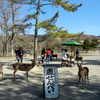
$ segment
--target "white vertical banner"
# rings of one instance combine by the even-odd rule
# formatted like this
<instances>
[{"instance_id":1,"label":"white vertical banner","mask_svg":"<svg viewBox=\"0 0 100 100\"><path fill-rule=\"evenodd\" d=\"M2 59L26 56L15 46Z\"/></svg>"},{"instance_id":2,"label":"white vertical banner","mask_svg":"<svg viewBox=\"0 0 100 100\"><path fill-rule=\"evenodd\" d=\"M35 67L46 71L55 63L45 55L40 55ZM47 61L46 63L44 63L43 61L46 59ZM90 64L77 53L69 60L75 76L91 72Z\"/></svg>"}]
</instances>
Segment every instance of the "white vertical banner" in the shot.
<instances>
[{"instance_id":1,"label":"white vertical banner","mask_svg":"<svg viewBox=\"0 0 100 100\"><path fill-rule=\"evenodd\" d=\"M45 92L45 98L57 98L58 96L58 71L56 67L44 67L44 80L45 84L44 82Z\"/></svg>"}]
</instances>

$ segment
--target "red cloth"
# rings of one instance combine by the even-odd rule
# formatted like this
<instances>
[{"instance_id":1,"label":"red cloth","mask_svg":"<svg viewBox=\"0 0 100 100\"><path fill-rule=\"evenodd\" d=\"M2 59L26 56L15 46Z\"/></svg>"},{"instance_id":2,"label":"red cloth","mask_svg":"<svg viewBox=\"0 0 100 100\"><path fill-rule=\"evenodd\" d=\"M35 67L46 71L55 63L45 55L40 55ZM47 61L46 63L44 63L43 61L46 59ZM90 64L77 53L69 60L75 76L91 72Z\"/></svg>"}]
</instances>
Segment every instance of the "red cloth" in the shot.
<instances>
[{"instance_id":1,"label":"red cloth","mask_svg":"<svg viewBox=\"0 0 100 100\"><path fill-rule=\"evenodd\" d=\"M52 55L51 50L47 50L46 53L46 57L51 57L47 55L49 54L47 53L50 53L52 57Z\"/></svg>"}]
</instances>

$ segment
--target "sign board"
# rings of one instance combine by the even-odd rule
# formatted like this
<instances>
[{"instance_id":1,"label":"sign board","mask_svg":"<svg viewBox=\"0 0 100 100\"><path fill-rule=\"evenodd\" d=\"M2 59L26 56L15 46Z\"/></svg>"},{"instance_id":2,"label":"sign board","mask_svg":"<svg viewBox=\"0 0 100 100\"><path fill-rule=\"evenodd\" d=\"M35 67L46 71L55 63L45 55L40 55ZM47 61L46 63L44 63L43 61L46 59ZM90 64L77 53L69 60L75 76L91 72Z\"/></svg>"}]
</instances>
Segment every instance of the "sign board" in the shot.
<instances>
[{"instance_id":1,"label":"sign board","mask_svg":"<svg viewBox=\"0 0 100 100\"><path fill-rule=\"evenodd\" d=\"M45 94L45 98L57 98L58 96L58 71L56 67L44 67L44 82Z\"/></svg>"}]
</instances>

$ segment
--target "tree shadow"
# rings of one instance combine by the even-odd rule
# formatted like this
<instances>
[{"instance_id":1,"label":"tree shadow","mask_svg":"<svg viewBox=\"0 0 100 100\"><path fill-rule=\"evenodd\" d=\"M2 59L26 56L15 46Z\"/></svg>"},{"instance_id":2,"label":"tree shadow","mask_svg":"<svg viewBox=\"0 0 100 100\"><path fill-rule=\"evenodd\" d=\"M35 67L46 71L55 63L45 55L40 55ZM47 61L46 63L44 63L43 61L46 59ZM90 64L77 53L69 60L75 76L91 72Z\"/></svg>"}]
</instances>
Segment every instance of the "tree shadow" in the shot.
<instances>
[{"instance_id":1,"label":"tree shadow","mask_svg":"<svg viewBox=\"0 0 100 100\"><path fill-rule=\"evenodd\" d=\"M14 99L19 100L29 99L36 100L44 100L43 93L43 86L44 74L42 73L29 73L29 80L27 83L26 76L26 72L20 75L20 73L16 72L15 77L16 75L16 81L13 81L13 74L5 74L4 76L4 80L0 81L0 87L1 85L0 92L0 99L14 100ZM95 75L91 75L90 80L90 86L86 85L84 85L84 89L81 89L81 87L82 83L80 81L79 87L75 87L78 81L77 71L75 76L72 71L71 73L72 69L68 71L67 68L65 69L64 70L62 66L63 71L59 71L58 74L58 82L59 92L59 96L56 100L58 99L59 100L60 96L63 97L65 97L65 100L68 98L71 100L82 100L82 99L86 100L85 96L86 97L90 100L91 99L96 100L100 100L98 99L100 96L100 85L99 76ZM99 65L100 63L100 61L98 60L84 60L83 65ZM55 58L54 60L55 64L49 64L49 67L55 67L57 66L59 68L61 64L58 62L61 62L61 59L56 60ZM3 63L8 66L9 66L8 63L11 65L12 62L0 62ZM30 61L29 59L25 59L26 61ZM55 100L53 99L48 99L51 100Z\"/></svg>"},{"instance_id":2,"label":"tree shadow","mask_svg":"<svg viewBox=\"0 0 100 100\"><path fill-rule=\"evenodd\" d=\"M100 65L100 61L98 60L84 60L83 63L83 65Z\"/></svg>"},{"instance_id":3,"label":"tree shadow","mask_svg":"<svg viewBox=\"0 0 100 100\"><path fill-rule=\"evenodd\" d=\"M17 98L15 99L18 100L16 99L20 100L29 99L38 100L42 100L44 99L43 94L43 83L44 77L43 73L29 73L29 80L27 83L26 77L26 73L24 73L20 75L20 73L16 73L15 75L16 77L16 81L13 81L13 74L6 74L4 75L5 77L3 81L0 81L1 91L0 90L1 100L2 100L4 96L6 100L7 99L9 99L9 100ZM93 93L99 89L100 92L100 86L99 88L100 83L97 83L97 81L94 82L90 81L90 86L84 85L84 89L81 89L81 87L82 83L80 81L79 87L76 87L77 81L78 83L78 77L76 72L76 75L66 69L61 72L59 70L58 75L58 81L59 85L58 83L59 91L59 96L67 97L71 99L75 99L73 98L76 97L76 99L77 100L77 98L83 98L87 96L88 98L92 98L90 97L88 96L93 95ZM94 79L95 77L99 78L98 76L94 75L93 75L90 77ZM99 95L99 93L97 93L96 97L94 96L93 98L97 98ZM51 100L55 100L53 99L48 99ZM9 96L9 97L7 96L8 94ZM61 69L63 69L62 67ZM90 80L92 80L91 78ZM71 77L68 77L69 76ZM89 94L91 95L88 95Z\"/></svg>"},{"instance_id":4,"label":"tree shadow","mask_svg":"<svg viewBox=\"0 0 100 100\"><path fill-rule=\"evenodd\" d=\"M29 77L29 81L26 80L26 75L22 74L24 75L17 75L16 73L15 77L16 75L16 79L17 80L13 81L13 75L11 74L5 74L5 76L4 80L0 81L0 85L2 88L0 92L1 100L4 98L8 100L14 100L15 97L16 99L17 100L21 100L21 99L23 100L27 98L28 99L33 99L33 100L39 97L42 97L43 99L43 81L41 77L42 77L41 74L39 74L31 75L30 73ZM35 82L36 81L38 82Z\"/></svg>"},{"instance_id":5,"label":"tree shadow","mask_svg":"<svg viewBox=\"0 0 100 100\"><path fill-rule=\"evenodd\" d=\"M99 88L100 82L100 80L98 83L95 79L95 82L92 82L92 77L94 80L96 76L98 80L99 77L96 75L97 76L92 75L90 79L90 85L89 87L87 82L84 86L84 89L82 89L82 81L81 79L80 83L78 87L76 86L78 81L78 76L73 74L72 72L66 71L66 75L65 73L64 75L65 71L61 72L64 74L61 74L65 77L67 78L64 78L60 78L59 76L59 82L63 82L61 83L59 83L59 94L69 98L72 100L78 100L79 97L80 99L79 100L83 99L86 100L85 96L86 97L90 99L96 98L93 100L99 100L100 86ZM68 78L67 77L68 74L71 78ZM94 95L95 94L97 95Z\"/></svg>"}]
</instances>

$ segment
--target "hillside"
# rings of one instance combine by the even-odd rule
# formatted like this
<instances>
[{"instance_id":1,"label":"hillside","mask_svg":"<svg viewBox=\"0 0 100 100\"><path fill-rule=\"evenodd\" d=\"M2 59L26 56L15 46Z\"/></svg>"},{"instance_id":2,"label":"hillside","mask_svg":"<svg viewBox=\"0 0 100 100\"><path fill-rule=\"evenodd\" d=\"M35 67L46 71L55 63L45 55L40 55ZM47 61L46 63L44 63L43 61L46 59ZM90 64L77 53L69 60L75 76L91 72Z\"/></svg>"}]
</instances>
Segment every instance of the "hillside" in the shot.
<instances>
[{"instance_id":1,"label":"hillside","mask_svg":"<svg viewBox=\"0 0 100 100\"><path fill-rule=\"evenodd\" d=\"M100 36L88 35L83 35L85 34L81 35L80 40L80 41L84 41L85 39L89 39L90 40L94 39L94 38L99 40L100 43ZM78 39L79 39L79 38L78 37Z\"/></svg>"},{"instance_id":2,"label":"hillside","mask_svg":"<svg viewBox=\"0 0 100 100\"><path fill-rule=\"evenodd\" d=\"M55 40L51 40L53 39L47 36L39 35L38 36L38 47L37 45L38 51L36 52L40 52L42 48L47 48L45 49L50 48L51 48L55 50L62 50L66 47L62 46L61 47L61 43L66 42L74 38L66 38L62 39L59 37L58 36ZM25 49L23 50L34 51L33 48L34 50L34 35L28 35L30 34L26 35L19 35L14 37L14 44L13 45L14 49L17 47L23 46L22 47ZM86 35L82 34L80 38L79 37L75 39L80 39L81 43L82 42L86 39L93 40L91 39L95 39L94 38L99 40L100 43L100 36ZM8 42L8 49L10 53L11 46L10 42L9 44ZM1 42L1 51L2 51L4 47L3 42ZM1 36L2 40L6 39L3 37L2 37ZM49 41L45 41L48 37Z\"/></svg>"},{"instance_id":3,"label":"hillside","mask_svg":"<svg viewBox=\"0 0 100 100\"><path fill-rule=\"evenodd\" d=\"M30 46L28 45L33 46L34 39L34 35L28 35L30 34L26 35L23 35L15 36L14 40L15 42L16 47L18 45L24 45L25 48L25 44L26 45ZM99 36L89 35L83 35L85 34L81 35L81 37L79 38L79 37L75 39L80 39L80 40L82 42L86 39L87 39L91 40L95 38L96 40L97 38L100 43L100 37ZM72 39L74 38L68 38L62 39L58 37L53 41L56 43L61 43L66 41L70 41L68 40ZM38 43L41 43L45 41L48 37L46 36L47 37L43 37L43 35L38 35Z\"/></svg>"},{"instance_id":4,"label":"hillside","mask_svg":"<svg viewBox=\"0 0 100 100\"><path fill-rule=\"evenodd\" d=\"M78 36L78 38L75 39L79 39L81 40L79 41L84 41L85 39L89 39L90 40L94 39L94 38L99 40L100 42L100 36L88 35L83 35L85 34L81 35L80 39ZM34 40L34 35L22 35L17 37L23 38L22 37L26 40L27 39ZM42 35L38 35L38 40L39 42L43 41L48 37L43 38L43 36ZM58 38L59 40L61 39L59 38ZM68 37L67 40L69 40Z\"/></svg>"},{"instance_id":5,"label":"hillside","mask_svg":"<svg viewBox=\"0 0 100 100\"><path fill-rule=\"evenodd\" d=\"M15 36L14 41L14 47L19 46L17 47L22 46L26 49L33 49L34 47L34 35L28 35L30 34L26 35L23 35ZM38 46L41 48L45 47L50 46L51 43L53 45L51 46L55 46L57 49L58 47L58 45L64 42L66 42L70 40L70 39L74 39L72 38L68 38L62 39L58 37L53 41L51 41L47 43L45 40L50 37L46 36L45 37L42 35L38 35ZM80 40L82 42L86 39L93 40L91 39L95 39L94 38L99 40L100 43L100 37L91 35L83 35L85 34L81 35L81 37L79 38L79 37L75 39L80 39ZM53 47L51 47L53 48L55 48Z\"/></svg>"}]
</instances>

